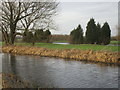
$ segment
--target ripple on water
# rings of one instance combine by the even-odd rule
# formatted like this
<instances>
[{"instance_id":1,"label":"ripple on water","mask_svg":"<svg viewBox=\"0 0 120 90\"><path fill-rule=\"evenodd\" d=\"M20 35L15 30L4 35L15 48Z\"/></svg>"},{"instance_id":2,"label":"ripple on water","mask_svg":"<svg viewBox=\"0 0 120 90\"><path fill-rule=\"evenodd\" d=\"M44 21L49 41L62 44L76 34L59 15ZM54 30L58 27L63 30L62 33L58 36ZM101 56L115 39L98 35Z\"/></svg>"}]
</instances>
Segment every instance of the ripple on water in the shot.
<instances>
[{"instance_id":1,"label":"ripple on water","mask_svg":"<svg viewBox=\"0 0 120 90\"><path fill-rule=\"evenodd\" d=\"M28 81L36 83L37 86L41 87L45 87L64 88L117 88L118 86L118 68L120 68L116 66L114 67L106 65L102 65L90 63L84 63L80 61L68 61L59 58L55 58L34 56L24 56L26 55L20 56L18 55L14 57L8 54L4 54L3 57L3 71L9 73L13 73Z\"/></svg>"}]
</instances>

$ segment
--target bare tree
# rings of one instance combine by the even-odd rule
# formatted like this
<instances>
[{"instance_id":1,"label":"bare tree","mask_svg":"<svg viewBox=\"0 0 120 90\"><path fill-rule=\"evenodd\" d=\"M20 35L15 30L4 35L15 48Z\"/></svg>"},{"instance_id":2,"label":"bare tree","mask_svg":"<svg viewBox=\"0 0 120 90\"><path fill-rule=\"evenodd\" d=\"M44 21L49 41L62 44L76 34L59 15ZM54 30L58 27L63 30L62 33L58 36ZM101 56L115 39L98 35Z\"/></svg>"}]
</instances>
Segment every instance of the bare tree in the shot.
<instances>
[{"instance_id":1,"label":"bare tree","mask_svg":"<svg viewBox=\"0 0 120 90\"><path fill-rule=\"evenodd\" d=\"M2 2L2 8L1 6L2 16L2 22L1 26L2 28L2 32L4 33L6 32L9 37L9 42L10 44L14 44L15 38L17 34L21 34L17 32L17 28L18 26L22 25L22 28L23 26L25 30L26 30L35 25L33 25L36 21L40 21L40 20L42 21L46 19L51 17L51 16L55 14L56 10L58 4L55 2L16 2L18 1L11 2L7 1L9 2ZM5 29L6 26L6 31ZM3 29L4 27L4 31ZM6 35L5 33L4 35ZM21 24L20 23L21 21Z\"/></svg>"},{"instance_id":2,"label":"bare tree","mask_svg":"<svg viewBox=\"0 0 120 90\"><path fill-rule=\"evenodd\" d=\"M39 28L43 28L42 25L45 27L46 26L47 27L49 23L52 23L51 18L54 14L55 16L56 10L56 8L58 4L57 4L54 2L38 2L37 4L41 9L37 12L29 16L24 18L25 19L21 19L21 22L25 30L27 30L31 28L31 29L38 28L41 27ZM25 15L29 13L25 12L24 12ZM39 24L39 26L37 27L36 24ZM33 10L30 11L33 12ZM34 7L33 8L34 10Z\"/></svg>"},{"instance_id":3,"label":"bare tree","mask_svg":"<svg viewBox=\"0 0 120 90\"><path fill-rule=\"evenodd\" d=\"M5 44L7 44L8 46L9 42L9 29L7 24L3 22L1 22L0 25L1 29L0 27L2 33L2 37L5 42Z\"/></svg>"}]
</instances>

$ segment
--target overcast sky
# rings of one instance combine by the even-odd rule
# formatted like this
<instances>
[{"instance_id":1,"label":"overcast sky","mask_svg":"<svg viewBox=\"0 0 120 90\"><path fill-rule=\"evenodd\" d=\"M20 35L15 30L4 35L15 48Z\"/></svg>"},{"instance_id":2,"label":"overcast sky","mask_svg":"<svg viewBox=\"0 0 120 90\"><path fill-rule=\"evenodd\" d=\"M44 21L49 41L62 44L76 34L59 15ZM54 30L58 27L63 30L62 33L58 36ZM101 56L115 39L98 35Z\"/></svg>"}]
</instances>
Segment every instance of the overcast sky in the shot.
<instances>
[{"instance_id":1,"label":"overcast sky","mask_svg":"<svg viewBox=\"0 0 120 90\"><path fill-rule=\"evenodd\" d=\"M81 24L82 27L85 33L86 30L86 28L87 22L91 19L89 18L94 18L96 23L98 23L99 22L102 26L103 24L103 23L107 21L109 24L112 32L112 36L115 36L117 34L116 25L118 25L118 2L60 2L58 9L58 15L54 18L56 19L54 19L57 26L58 27L56 31L52 31L52 34L70 34L71 30L72 30L78 26L78 24Z\"/></svg>"}]
</instances>

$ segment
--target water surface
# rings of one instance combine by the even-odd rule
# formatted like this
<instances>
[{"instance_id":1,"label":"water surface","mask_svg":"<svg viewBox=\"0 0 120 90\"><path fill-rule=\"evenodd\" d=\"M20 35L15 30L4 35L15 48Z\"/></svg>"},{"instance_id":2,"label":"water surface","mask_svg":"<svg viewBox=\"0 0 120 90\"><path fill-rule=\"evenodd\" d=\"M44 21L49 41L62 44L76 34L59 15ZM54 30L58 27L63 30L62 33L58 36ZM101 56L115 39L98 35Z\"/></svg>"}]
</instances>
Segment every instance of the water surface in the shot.
<instances>
[{"instance_id":1,"label":"water surface","mask_svg":"<svg viewBox=\"0 0 120 90\"><path fill-rule=\"evenodd\" d=\"M60 42L62 43L58 42L53 42L53 44L61 44L66 45L70 44L66 42L67 43Z\"/></svg>"},{"instance_id":2,"label":"water surface","mask_svg":"<svg viewBox=\"0 0 120 90\"><path fill-rule=\"evenodd\" d=\"M118 88L118 71L119 67L114 65L112 66L101 64L97 64L84 62L78 61L66 60L58 58L42 57L38 56L34 56L18 55L3 54L2 57L3 72L8 73L12 73L21 77L22 79L30 81L31 83L35 83L38 87L47 88L51 87L58 88Z\"/></svg>"}]
</instances>

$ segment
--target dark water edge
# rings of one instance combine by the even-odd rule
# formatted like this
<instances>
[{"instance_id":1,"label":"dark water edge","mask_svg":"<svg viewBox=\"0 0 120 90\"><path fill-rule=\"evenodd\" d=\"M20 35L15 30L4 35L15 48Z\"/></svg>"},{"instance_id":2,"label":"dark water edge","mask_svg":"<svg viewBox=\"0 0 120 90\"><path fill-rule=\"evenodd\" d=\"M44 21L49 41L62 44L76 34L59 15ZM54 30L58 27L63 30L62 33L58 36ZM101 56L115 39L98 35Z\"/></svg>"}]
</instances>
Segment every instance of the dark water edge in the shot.
<instances>
[{"instance_id":1,"label":"dark water edge","mask_svg":"<svg viewBox=\"0 0 120 90\"><path fill-rule=\"evenodd\" d=\"M118 71L120 67L116 66L117 65L101 64L103 63L96 64L88 62L78 61L72 61L72 60L49 57L32 56L24 55L17 55L3 54L2 57L2 71L5 73L12 73L16 75L21 77L21 78L30 82L36 84L36 87L45 88L118 88Z\"/></svg>"}]
</instances>

